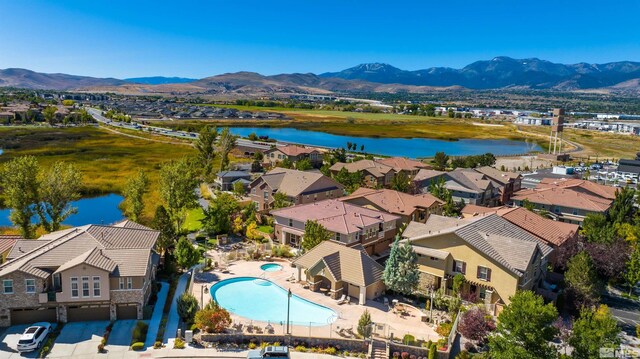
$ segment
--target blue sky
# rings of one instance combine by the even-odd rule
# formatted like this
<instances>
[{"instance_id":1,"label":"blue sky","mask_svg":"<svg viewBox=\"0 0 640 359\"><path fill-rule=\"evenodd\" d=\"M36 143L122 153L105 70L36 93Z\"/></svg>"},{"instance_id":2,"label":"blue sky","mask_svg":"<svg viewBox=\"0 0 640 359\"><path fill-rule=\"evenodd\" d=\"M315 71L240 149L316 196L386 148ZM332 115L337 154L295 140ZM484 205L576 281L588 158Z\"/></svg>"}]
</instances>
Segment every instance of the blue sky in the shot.
<instances>
[{"instance_id":1,"label":"blue sky","mask_svg":"<svg viewBox=\"0 0 640 359\"><path fill-rule=\"evenodd\" d=\"M57 72L104 77L170 76L201 77L244 70L270 74L289 72L315 72L337 71L365 62L384 62L408 70L438 66L461 67L473 61L503 55L517 58L536 57L562 63L589 62L599 63L623 60L640 61L640 0L599 1L539 0L533 1L517 0L377 1L335 0L259 1L236 0L128 1L60 0L56 1L0 0L0 68L19 67L45 72Z\"/></svg>"}]
</instances>

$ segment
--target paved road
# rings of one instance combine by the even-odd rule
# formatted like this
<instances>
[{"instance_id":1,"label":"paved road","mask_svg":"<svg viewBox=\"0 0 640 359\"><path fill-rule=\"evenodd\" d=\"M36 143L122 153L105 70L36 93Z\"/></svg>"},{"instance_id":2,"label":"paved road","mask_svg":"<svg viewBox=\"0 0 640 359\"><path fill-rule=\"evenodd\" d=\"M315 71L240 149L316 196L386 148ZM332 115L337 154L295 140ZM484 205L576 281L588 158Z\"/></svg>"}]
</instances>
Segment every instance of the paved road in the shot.
<instances>
[{"instance_id":1,"label":"paved road","mask_svg":"<svg viewBox=\"0 0 640 359\"><path fill-rule=\"evenodd\" d=\"M612 314L619 322L623 330L629 334L635 335L635 327L640 324L640 304L636 301L627 299L617 296L604 294L602 297L602 303L608 305Z\"/></svg>"}]
</instances>

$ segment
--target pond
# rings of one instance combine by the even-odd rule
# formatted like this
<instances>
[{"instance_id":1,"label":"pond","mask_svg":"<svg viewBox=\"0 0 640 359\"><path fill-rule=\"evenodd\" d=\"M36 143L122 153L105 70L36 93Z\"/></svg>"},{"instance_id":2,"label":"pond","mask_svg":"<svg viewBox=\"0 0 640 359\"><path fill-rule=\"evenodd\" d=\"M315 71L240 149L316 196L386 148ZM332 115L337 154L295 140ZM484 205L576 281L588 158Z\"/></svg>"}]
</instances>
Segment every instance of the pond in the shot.
<instances>
[{"instance_id":1,"label":"pond","mask_svg":"<svg viewBox=\"0 0 640 359\"><path fill-rule=\"evenodd\" d=\"M102 196L87 198L83 198L71 204L78 209L77 213L68 217L64 222L65 225L76 226L80 226L88 224L111 224L123 220L124 216L118 206L125 199L121 196L116 194L110 194ZM13 225L9 219L10 209L2 209L0 212L0 226L11 226ZM40 220L38 218L34 218L34 223Z\"/></svg>"},{"instance_id":2,"label":"pond","mask_svg":"<svg viewBox=\"0 0 640 359\"><path fill-rule=\"evenodd\" d=\"M415 158L432 157L437 152L442 151L449 155L457 156L482 154L490 152L496 155L509 155L522 154L542 150L537 144L505 139L501 140L463 139L455 141L450 141L422 138L380 138L337 135L317 131L303 130L292 128L241 127L230 127L231 132L246 138L251 133L255 133L259 136L267 136L278 141L336 148L345 147L347 142L356 143L359 150L361 145L365 146L365 152L375 154L389 156L397 156ZM479 128L478 131L483 131L488 129Z\"/></svg>"}]
</instances>

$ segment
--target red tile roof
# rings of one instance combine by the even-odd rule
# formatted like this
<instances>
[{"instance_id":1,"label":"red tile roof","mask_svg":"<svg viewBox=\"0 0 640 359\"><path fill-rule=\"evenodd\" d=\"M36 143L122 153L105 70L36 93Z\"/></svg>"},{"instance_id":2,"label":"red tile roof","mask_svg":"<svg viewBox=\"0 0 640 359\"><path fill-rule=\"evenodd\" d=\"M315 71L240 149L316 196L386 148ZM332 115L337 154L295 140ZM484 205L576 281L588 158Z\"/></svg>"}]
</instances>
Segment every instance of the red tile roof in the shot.
<instances>
[{"instance_id":1,"label":"red tile roof","mask_svg":"<svg viewBox=\"0 0 640 359\"><path fill-rule=\"evenodd\" d=\"M396 214L409 215L414 212L417 208L429 208L435 204L443 202L431 194L423 194L413 195L389 189L382 189L378 190L361 187L357 190L347 197L340 198L339 200L348 202L357 198L364 198L387 212Z\"/></svg>"},{"instance_id":2,"label":"red tile roof","mask_svg":"<svg viewBox=\"0 0 640 359\"><path fill-rule=\"evenodd\" d=\"M560 246L568 240L576 236L579 228L578 224L573 224L556 221L543 217L522 207L518 207L503 211L498 211L498 215L521 228L555 246Z\"/></svg>"}]
</instances>

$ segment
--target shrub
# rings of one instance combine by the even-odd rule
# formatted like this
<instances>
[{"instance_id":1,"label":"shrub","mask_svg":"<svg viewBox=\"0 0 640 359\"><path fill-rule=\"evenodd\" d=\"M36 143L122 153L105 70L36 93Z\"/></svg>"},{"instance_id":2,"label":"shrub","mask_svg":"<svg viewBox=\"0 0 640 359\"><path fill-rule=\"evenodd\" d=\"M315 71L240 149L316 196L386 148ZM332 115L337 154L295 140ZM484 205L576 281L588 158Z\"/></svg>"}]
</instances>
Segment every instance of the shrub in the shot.
<instances>
[{"instance_id":1,"label":"shrub","mask_svg":"<svg viewBox=\"0 0 640 359\"><path fill-rule=\"evenodd\" d=\"M297 345L299 346L296 346L294 350L298 352L306 352L307 350L307 348L306 347L302 345Z\"/></svg>"},{"instance_id":2,"label":"shrub","mask_svg":"<svg viewBox=\"0 0 640 359\"><path fill-rule=\"evenodd\" d=\"M144 349L144 343L142 342L136 342L131 345L131 350L138 351L140 351Z\"/></svg>"},{"instance_id":3,"label":"shrub","mask_svg":"<svg viewBox=\"0 0 640 359\"><path fill-rule=\"evenodd\" d=\"M248 350L249 349L251 350L256 349L257 345L253 342L250 342L248 346Z\"/></svg>"},{"instance_id":4,"label":"shrub","mask_svg":"<svg viewBox=\"0 0 640 359\"><path fill-rule=\"evenodd\" d=\"M333 347L328 347L324 349L324 354L333 355L335 355L337 351L337 349Z\"/></svg>"},{"instance_id":5,"label":"shrub","mask_svg":"<svg viewBox=\"0 0 640 359\"><path fill-rule=\"evenodd\" d=\"M410 345L415 342L415 337L413 335L407 334L403 337L403 344L408 345Z\"/></svg>"},{"instance_id":6,"label":"shrub","mask_svg":"<svg viewBox=\"0 0 640 359\"><path fill-rule=\"evenodd\" d=\"M453 325L453 323L449 322L443 322L445 323L441 323L436 329L436 331L440 336L444 337L448 337L452 329Z\"/></svg>"},{"instance_id":7,"label":"shrub","mask_svg":"<svg viewBox=\"0 0 640 359\"><path fill-rule=\"evenodd\" d=\"M195 318L195 324L202 330L204 330L208 333L219 333L223 331L231 325L231 318L229 312L223 308L217 307L218 308L207 309L201 310L196 313Z\"/></svg>"},{"instance_id":8,"label":"shrub","mask_svg":"<svg viewBox=\"0 0 640 359\"><path fill-rule=\"evenodd\" d=\"M100 353L104 353L105 349L105 345L102 343L100 343L97 348L99 354Z\"/></svg>"},{"instance_id":9,"label":"shrub","mask_svg":"<svg viewBox=\"0 0 640 359\"><path fill-rule=\"evenodd\" d=\"M132 333L132 342L131 340L132 345L137 342L144 342L146 339L146 335L148 330L148 326L145 322L139 321L138 321L135 326Z\"/></svg>"},{"instance_id":10,"label":"shrub","mask_svg":"<svg viewBox=\"0 0 640 359\"><path fill-rule=\"evenodd\" d=\"M178 314L184 322L189 322L193 321L195 315L198 310L198 300L190 293L184 292L178 299L177 304L177 308Z\"/></svg>"},{"instance_id":11,"label":"shrub","mask_svg":"<svg viewBox=\"0 0 640 359\"><path fill-rule=\"evenodd\" d=\"M176 338L174 342L174 349L184 349L185 347L185 341L180 338Z\"/></svg>"},{"instance_id":12,"label":"shrub","mask_svg":"<svg viewBox=\"0 0 640 359\"><path fill-rule=\"evenodd\" d=\"M163 347L163 343L160 341L156 341L154 344L153 348L156 349L161 349Z\"/></svg>"},{"instance_id":13,"label":"shrub","mask_svg":"<svg viewBox=\"0 0 640 359\"><path fill-rule=\"evenodd\" d=\"M407 352L402 352L401 354L401 358L404 359L409 359L409 353Z\"/></svg>"},{"instance_id":14,"label":"shrub","mask_svg":"<svg viewBox=\"0 0 640 359\"><path fill-rule=\"evenodd\" d=\"M399 358L400 354L399 352L394 352L393 355L393 359L395 359Z\"/></svg>"},{"instance_id":15,"label":"shrub","mask_svg":"<svg viewBox=\"0 0 640 359\"><path fill-rule=\"evenodd\" d=\"M50 350L50 347L48 346L44 346L41 353L41 356L44 357L45 357L47 352L48 354Z\"/></svg>"},{"instance_id":16,"label":"shrub","mask_svg":"<svg viewBox=\"0 0 640 359\"><path fill-rule=\"evenodd\" d=\"M429 350L428 357L428 359L436 359L436 352L437 350L436 345L432 345Z\"/></svg>"}]
</instances>

